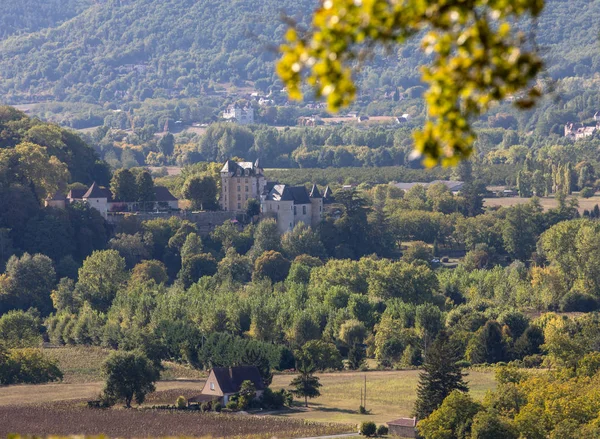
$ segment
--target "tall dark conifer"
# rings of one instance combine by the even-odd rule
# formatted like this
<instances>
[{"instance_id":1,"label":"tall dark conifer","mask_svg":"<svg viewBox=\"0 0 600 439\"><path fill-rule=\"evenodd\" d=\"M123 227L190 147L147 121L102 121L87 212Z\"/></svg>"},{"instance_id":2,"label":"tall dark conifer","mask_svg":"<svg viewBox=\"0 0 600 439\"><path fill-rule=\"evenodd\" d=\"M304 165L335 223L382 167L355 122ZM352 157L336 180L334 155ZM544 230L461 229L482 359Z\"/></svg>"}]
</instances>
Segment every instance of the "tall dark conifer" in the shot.
<instances>
[{"instance_id":1,"label":"tall dark conifer","mask_svg":"<svg viewBox=\"0 0 600 439\"><path fill-rule=\"evenodd\" d=\"M457 363L462 358L459 347L455 343L451 342L446 332L442 330L427 351L426 358L420 378L417 391L417 399L414 410L415 416L419 419L424 419L440 406L445 398L454 390L468 391L468 388L463 379L464 375L461 368Z\"/></svg>"}]
</instances>

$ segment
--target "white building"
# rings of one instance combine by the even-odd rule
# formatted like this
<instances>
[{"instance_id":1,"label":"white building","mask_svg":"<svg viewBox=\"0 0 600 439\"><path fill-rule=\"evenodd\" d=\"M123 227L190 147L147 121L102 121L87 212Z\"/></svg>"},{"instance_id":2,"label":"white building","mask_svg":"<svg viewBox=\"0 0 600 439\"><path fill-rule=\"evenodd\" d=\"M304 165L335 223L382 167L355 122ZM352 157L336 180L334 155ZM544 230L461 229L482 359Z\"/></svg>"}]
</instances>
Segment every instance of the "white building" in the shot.
<instances>
[{"instance_id":1,"label":"white building","mask_svg":"<svg viewBox=\"0 0 600 439\"><path fill-rule=\"evenodd\" d=\"M236 104L234 105L230 105L227 109L223 114L223 119L234 121L238 123L243 125L250 124L254 124L254 111L253 107L249 105L242 107Z\"/></svg>"},{"instance_id":2,"label":"white building","mask_svg":"<svg viewBox=\"0 0 600 439\"><path fill-rule=\"evenodd\" d=\"M154 186L154 201L147 203L143 203L136 201L128 201L114 200L110 190L100 186L95 182L86 190L80 190L74 189L69 192L66 199L69 203L82 202L99 211L104 218L107 218L109 212L123 212L144 210L167 209L175 210L179 208L179 200L173 196L166 187L158 186ZM58 195L56 195L51 199L46 199L46 205L54 207L64 207L60 205Z\"/></svg>"},{"instance_id":3,"label":"white building","mask_svg":"<svg viewBox=\"0 0 600 439\"><path fill-rule=\"evenodd\" d=\"M290 231L301 222L314 228L320 223L323 212L323 198L315 184L310 192L303 186L295 186L283 185L272 182L268 182L261 198L261 212L266 216L271 216L275 218L280 232L283 233Z\"/></svg>"}]
</instances>

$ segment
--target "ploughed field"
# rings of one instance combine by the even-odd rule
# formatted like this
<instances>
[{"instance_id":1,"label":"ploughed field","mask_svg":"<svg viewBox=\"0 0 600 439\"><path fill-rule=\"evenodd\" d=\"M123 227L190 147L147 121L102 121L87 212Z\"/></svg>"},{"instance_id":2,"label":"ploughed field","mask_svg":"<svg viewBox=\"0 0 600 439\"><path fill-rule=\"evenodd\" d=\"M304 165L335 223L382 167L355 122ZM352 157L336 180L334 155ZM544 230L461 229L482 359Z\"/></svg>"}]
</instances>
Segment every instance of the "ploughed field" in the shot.
<instances>
[{"instance_id":1,"label":"ploughed field","mask_svg":"<svg viewBox=\"0 0 600 439\"><path fill-rule=\"evenodd\" d=\"M91 409L81 406L58 406L54 405L0 407L0 438L16 432L25 435L45 436L50 435L105 435L111 437L131 438L136 437L173 437L177 436L194 437L227 437L267 439L274 437L285 438L305 437L349 432L353 427L340 424L327 424L268 416L263 417L246 415L220 414L181 411L122 409Z\"/></svg>"}]
</instances>

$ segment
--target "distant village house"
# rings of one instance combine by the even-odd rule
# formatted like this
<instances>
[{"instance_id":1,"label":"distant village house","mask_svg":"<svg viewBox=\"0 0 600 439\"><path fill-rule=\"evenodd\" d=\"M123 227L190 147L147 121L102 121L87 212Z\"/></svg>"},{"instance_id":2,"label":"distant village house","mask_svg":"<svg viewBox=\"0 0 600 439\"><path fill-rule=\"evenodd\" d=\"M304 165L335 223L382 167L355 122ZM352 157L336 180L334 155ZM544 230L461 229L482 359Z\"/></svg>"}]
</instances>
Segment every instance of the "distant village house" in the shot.
<instances>
[{"instance_id":1,"label":"distant village house","mask_svg":"<svg viewBox=\"0 0 600 439\"><path fill-rule=\"evenodd\" d=\"M244 381L249 381L253 383L256 391L256 399L263 395L265 387L260 372L256 366L238 366L236 367L217 367L212 369L205 383L200 395L189 399L188 404L217 401L223 405L227 404L232 396L238 394Z\"/></svg>"},{"instance_id":2,"label":"distant village house","mask_svg":"<svg viewBox=\"0 0 600 439\"><path fill-rule=\"evenodd\" d=\"M241 107L236 104L234 105L230 105L223 114L224 119L236 122L241 125L254 124L254 110L252 106L248 105Z\"/></svg>"},{"instance_id":3,"label":"distant village house","mask_svg":"<svg viewBox=\"0 0 600 439\"><path fill-rule=\"evenodd\" d=\"M48 197L45 201L46 207L65 208L67 203L82 202L99 211L102 216L106 219L109 212L123 212L139 210L152 210L163 209L175 210L179 208L179 201L166 187L154 186L154 199L152 202L142 203L136 201L122 200L114 200L110 190L100 186L95 182L87 189L73 189L65 196L59 192L55 193L52 197Z\"/></svg>"}]
</instances>

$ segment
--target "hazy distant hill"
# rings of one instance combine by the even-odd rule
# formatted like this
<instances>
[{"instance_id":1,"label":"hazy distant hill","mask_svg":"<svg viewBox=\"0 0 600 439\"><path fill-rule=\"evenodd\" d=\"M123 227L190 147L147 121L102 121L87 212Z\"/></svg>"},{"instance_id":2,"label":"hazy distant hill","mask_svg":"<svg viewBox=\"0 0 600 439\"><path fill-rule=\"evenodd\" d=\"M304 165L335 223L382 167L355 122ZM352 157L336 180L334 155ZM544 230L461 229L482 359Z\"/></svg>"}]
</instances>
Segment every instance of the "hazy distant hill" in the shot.
<instances>
[{"instance_id":1,"label":"hazy distant hill","mask_svg":"<svg viewBox=\"0 0 600 439\"><path fill-rule=\"evenodd\" d=\"M34 33L14 35L0 42L0 93L5 101L11 103L40 101L45 99L96 102L142 100L149 97L197 97L214 82L240 84L246 80L273 84L273 63L277 54L272 50L287 28L280 19L281 10L301 21L309 18L318 0L113 0L98 2L87 8L85 0L54 0L46 3L57 7L35 5L41 1L28 2L27 13L10 33L46 28ZM549 71L553 77L584 76L600 71L600 53L597 38L600 25L600 0L550 0L539 23L538 38L540 45L546 48ZM397 48L397 56L376 59L362 77L368 89L383 86L412 86L418 83L418 65L423 59L416 43ZM79 14L57 27L61 20L82 10ZM55 14L47 14L48 8L57 10ZM3 11L2 20L8 23L8 19ZM16 15L17 7L8 8Z\"/></svg>"},{"instance_id":2,"label":"hazy distant hill","mask_svg":"<svg viewBox=\"0 0 600 439\"><path fill-rule=\"evenodd\" d=\"M58 25L78 15L84 10L94 3L93 0L0 0L0 40L12 35L29 33Z\"/></svg>"}]
</instances>

